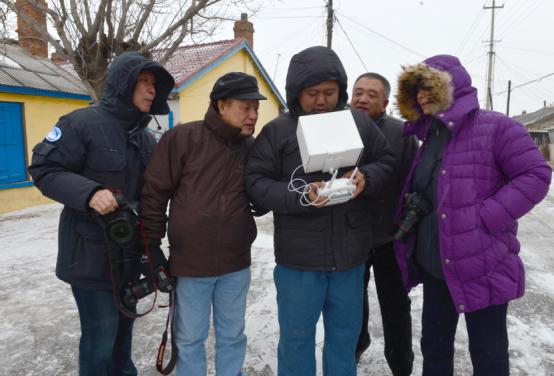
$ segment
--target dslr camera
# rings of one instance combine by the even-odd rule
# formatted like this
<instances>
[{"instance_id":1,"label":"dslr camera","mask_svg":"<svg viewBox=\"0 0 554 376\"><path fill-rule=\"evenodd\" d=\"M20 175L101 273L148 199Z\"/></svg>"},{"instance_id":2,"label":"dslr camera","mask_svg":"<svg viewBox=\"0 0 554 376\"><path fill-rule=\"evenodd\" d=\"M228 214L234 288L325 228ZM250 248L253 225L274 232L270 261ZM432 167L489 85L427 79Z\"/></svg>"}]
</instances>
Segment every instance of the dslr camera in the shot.
<instances>
[{"instance_id":1,"label":"dslr camera","mask_svg":"<svg viewBox=\"0 0 554 376\"><path fill-rule=\"evenodd\" d=\"M391 234L393 238L405 244L409 236L416 230L419 223L424 216L430 214L433 209L433 205L424 199L417 193L408 193L403 200L403 207L404 211L400 219L395 224L395 228Z\"/></svg>"},{"instance_id":2,"label":"dslr camera","mask_svg":"<svg viewBox=\"0 0 554 376\"><path fill-rule=\"evenodd\" d=\"M116 210L108 214L102 215L95 210L91 213L93 217L105 232L105 237L108 243L111 247L123 249L132 247L136 242L141 234L140 221L141 206L139 202L128 200L120 193L114 192L113 195L119 206Z\"/></svg>"},{"instance_id":3,"label":"dslr camera","mask_svg":"<svg viewBox=\"0 0 554 376\"><path fill-rule=\"evenodd\" d=\"M127 306L130 307L136 305L139 300L154 292L155 288L152 279L153 278L145 277L134 283L130 283L122 289L122 299ZM175 280L170 277L169 273L164 270L162 266L158 266L152 273L158 289L163 292L171 292L175 287Z\"/></svg>"}]
</instances>

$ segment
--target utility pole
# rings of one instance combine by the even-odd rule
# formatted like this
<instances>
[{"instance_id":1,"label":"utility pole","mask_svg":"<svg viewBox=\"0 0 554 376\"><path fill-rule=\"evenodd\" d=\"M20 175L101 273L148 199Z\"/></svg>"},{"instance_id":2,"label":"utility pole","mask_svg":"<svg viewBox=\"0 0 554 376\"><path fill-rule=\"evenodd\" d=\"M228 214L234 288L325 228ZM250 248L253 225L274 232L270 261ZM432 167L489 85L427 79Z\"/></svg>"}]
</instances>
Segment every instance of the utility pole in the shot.
<instances>
[{"instance_id":1,"label":"utility pole","mask_svg":"<svg viewBox=\"0 0 554 376\"><path fill-rule=\"evenodd\" d=\"M509 116L510 97L511 89L511 80L509 80L508 88L507 105L506 115Z\"/></svg>"},{"instance_id":2,"label":"utility pole","mask_svg":"<svg viewBox=\"0 0 554 376\"><path fill-rule=\"evenodd\" d=\"M495 9L499 9L504 7L504 5L497 7L495 5L495 0L493 0L493 4L492 7L487 7L483 6L483 9L492 9L491 33L490 42L489 61L488 76L487 91L489 94L488 96L487 94L486 107L487 110L491 109L491 105L490 94L491 90L492 72L493 51L494 35L494 25Z\"/></svg>"},{"instance_id":3,"label":"utility pole","mask_svg":"<svg viewBox=\"0 0 554 376\"><path fill-rule=\"evenodd\" d=\"M333 0L328 0L328 4L327 5L328 9L327 26L327 47L330 48L332 47L332 38L333 18Z\"/></svg>"}]
</instances>

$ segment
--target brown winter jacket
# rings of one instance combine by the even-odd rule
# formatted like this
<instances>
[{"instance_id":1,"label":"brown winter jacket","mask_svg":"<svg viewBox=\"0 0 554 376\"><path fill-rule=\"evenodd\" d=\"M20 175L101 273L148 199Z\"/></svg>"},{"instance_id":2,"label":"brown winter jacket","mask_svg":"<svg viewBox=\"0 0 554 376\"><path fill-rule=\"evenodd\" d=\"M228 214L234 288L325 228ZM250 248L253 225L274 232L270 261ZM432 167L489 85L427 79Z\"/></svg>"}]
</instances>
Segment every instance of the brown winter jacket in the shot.
<instances>
[{"instance_id":1,"label":"brown winter jacket","mask_svg":"<svg viewBox=\"0 0 554 376\"><path fill-rule=\"evenodd\" d=\"M164 134L158 144L146 169L144 187L141 192L142 218L145 232L152 238L163 238L168 224L168 238L170 246L170 273L175 276L198 277L213 277L245 269L251 265L251 245L256 238L257 232L242 178L245 161L253 141L252 137L237 137L241 130L224 123L210 105L203 121L196 121L177 126ZM170 199L169 220L166 214L167 204Z\"/></svg>"}]
</instances>

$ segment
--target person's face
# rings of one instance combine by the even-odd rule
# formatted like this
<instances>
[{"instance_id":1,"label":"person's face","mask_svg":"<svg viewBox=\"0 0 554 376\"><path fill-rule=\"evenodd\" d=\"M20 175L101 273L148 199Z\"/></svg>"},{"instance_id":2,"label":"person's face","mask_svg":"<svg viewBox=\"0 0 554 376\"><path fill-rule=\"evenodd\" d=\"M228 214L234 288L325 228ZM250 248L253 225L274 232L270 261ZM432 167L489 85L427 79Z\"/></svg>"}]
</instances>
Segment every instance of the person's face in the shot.
<instances>
[{"instance_id":1,"label":"person's face","mask_svg":"<svg viewBox=\"0 0 554 376\"><path fill-rule=\"evenodd\" d=\"M232 99L230 105L223 100L218 100L219 115L225 123L242 130L240 134L242 136L248 136L252 134L258 118L259 100L248 100Z\"/></svg>"},{"instance_id":2,"label":"person's face","mask_svg":"<svg viewBox=\"0 0 554 376\"><path fill-rule=\"evenodd\" d=\"M386 108L390 100L384 100L384 91L385 89L383 83L377 79L363 77L357 81L353 89L351 108L365 113L371 117L375 121L377 120L386 109Z\"/></svg>"},{"instance_id":3,"label":"person's face","mask_svg":"<svg viewBox=\"0 0 554 376\"><path fill-rule=\"evenodd\" d=\"M427 115L432 115L432 111L430 107L431 103L429 100L429 96L430 92L429 90L419 89L417 96L417 100L422 109L424 114Z\"/></svg>"},{"instance_id":4,"label":"person's face","mask_svg":"<svg viewBox=\"0 0 554 376\"><path fill-rule=\"evenodd\" d=\"M144 113L148 113L155 97L156 97L155 84L155 76L150 70L145 70L140 73L137 79L137 84L136 84L132 100L133 105L138 108L140 112Z\"/></svg>"},{"instance_id":5,"label":"person's face","mask_svg":"<svg viewBox=\"0 0 554 376\"><path fill-rule=\"evenodd\" d=\"M337 105L339 93L339 85L337 81L325 81L314 86L303 89L298 98L300 104L303 110L306 114L317 113L325 113L334 111Z\"/></svg>"}]
</instances>

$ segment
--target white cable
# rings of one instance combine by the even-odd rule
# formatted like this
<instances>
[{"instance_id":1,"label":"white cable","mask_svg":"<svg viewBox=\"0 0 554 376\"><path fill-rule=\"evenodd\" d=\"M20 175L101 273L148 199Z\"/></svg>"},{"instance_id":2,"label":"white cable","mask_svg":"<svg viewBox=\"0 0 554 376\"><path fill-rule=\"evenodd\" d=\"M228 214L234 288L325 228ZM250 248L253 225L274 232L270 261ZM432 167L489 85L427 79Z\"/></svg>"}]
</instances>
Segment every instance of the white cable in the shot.
<instances>
[{"instance_id":1,"label":"white cable","mask_svg":"<svg viewBox=\"0 0 554 376\"><path fill-rule=\"evenodd\" d=\"M291 192L295 192L301 195L300 202L301 206L315 206L315 204L309 200L309 199L306 195L310 193L312 189L310 184L300 178L294 179L294 175L299 168L305 166L301 164L301 165L296 168L291 175L291 181L289 182L288 189ZM303 184L297 188L292 184L297 181ZM319 205L330 200L329 196L326 200L318 204ZM320 198L319 193L316 200Z\"/></svg>"}]
</instances>

